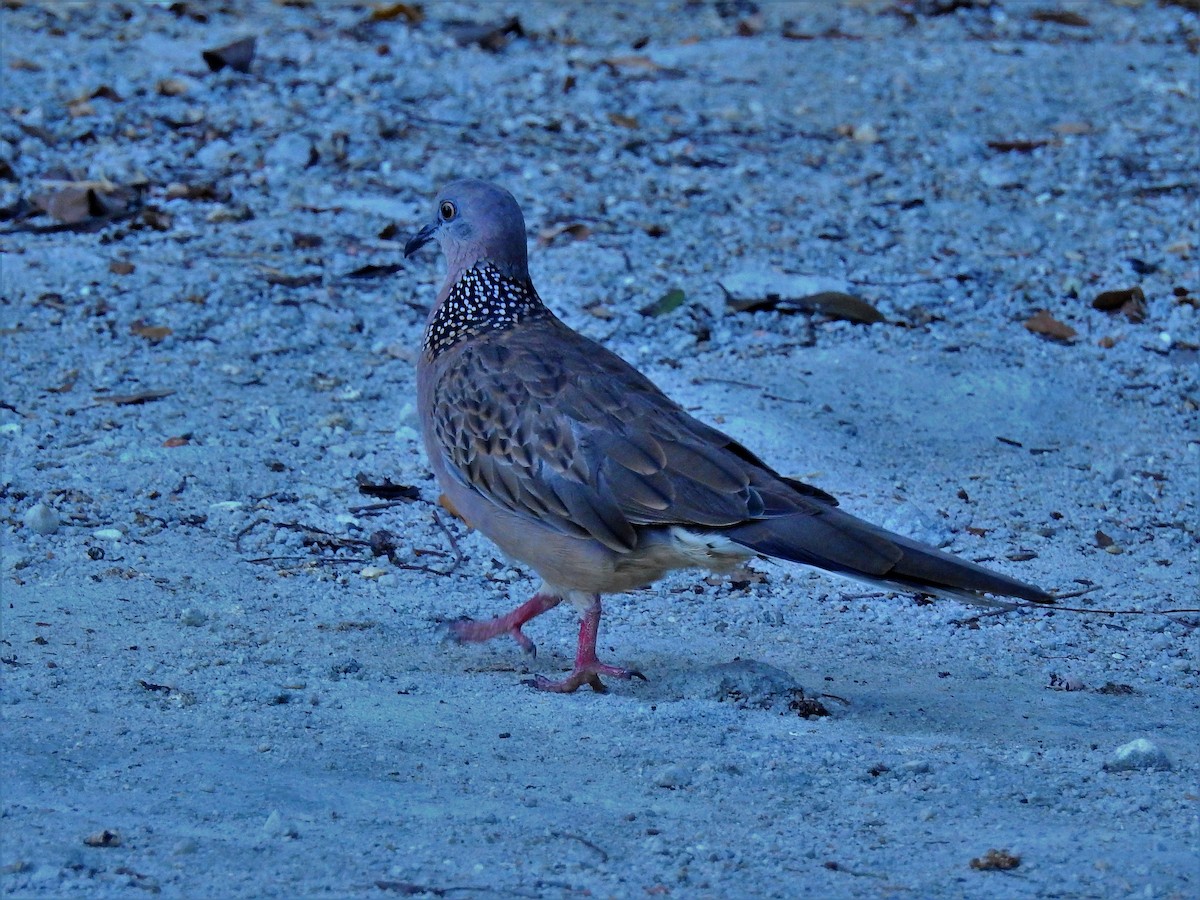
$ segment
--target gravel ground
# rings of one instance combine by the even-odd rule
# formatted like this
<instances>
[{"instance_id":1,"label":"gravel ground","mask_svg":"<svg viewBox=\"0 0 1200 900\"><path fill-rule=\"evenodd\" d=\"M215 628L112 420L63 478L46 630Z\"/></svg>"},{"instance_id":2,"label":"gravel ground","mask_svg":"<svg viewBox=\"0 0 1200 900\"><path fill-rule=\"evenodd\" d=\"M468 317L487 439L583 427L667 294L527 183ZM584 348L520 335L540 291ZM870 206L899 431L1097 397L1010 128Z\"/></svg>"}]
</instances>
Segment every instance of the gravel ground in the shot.
<instances>
[{"instance_id":1,"label":"gravel ground","mask_svg":"<svg viewBox=\"0 0 1200 900\"><path fill-rule=\"evenodd\" d=\"M876 2L467 5L245 0L96 3L4 1L0 171L4 385L0 395L3 778L0 889L15 897L882 897L1196 897L1200 892L1200 666L1197 523L1200 440L1197 183L1200 24L1192 2ZM535 283L564 319L636 363L676 398L786 471L838 495L849 510L1060 592L1064 609L985 614L762 562L726 581L688 572L609 603L601 652L648 675L603 695L539 696L521 678L569 668L576 624L565 610L535 623L536 663L507 643L455 648L440 639L445 618L506 612L536 585L441 509L415 433L413 357L440 272L434 252L403 261L404 238L429 217L436 187L454 176L488 177L512 189L527 212ZM886 320L864 325L845 300L798 310L807 286L859 297ZM249 65L235 44L257 38Z\"/></svg>"}]
</instances>

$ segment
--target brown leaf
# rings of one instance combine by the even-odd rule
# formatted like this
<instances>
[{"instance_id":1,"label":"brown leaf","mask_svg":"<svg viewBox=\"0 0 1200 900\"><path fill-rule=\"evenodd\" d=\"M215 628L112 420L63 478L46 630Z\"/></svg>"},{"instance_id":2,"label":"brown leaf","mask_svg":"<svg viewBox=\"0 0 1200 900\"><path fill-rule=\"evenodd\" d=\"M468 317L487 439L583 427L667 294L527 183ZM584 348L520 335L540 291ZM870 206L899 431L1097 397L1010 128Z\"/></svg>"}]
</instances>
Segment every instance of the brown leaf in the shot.
<instances>
[{"instance_id":1,"label":"brown leaf","mask_svg":"<svg viewBox=\"0 0 1200 900\"><path fill-rule=\"evenodd\" d=\"M121 846L122 841L119 833L106 829L92 834L85 837L83 842L90 847L112 848Z\"/></svg>"},{"instance_id":2,"label":"brown leaf","mask_svg":"<svg viewBox=\"0 0 1200 900\"><path fill-rule=\"evenodd\" d=\"M293 246L298 249L309 249L319 247L323 245L324 239L321 235L297 232L292 234Z\"/></svg>"},{"instance_id":3,"label":"brown leaf","mask_svg":"<svg viewBox=\"0 0 1200 900\"><path fill-rule=\"evenodd\" d=\"M987 147L1000 152L1011 152L1028 153L1051 144L1051 140L1045 139L1035 140L1014 139L1010 140L993 140L987 141Z\"/></svg>"},{"instance_id":4,"label":"brown leaf","mask_svg":"<svg viewBox=\"0 0 1200 900\"><path fill-rule=\"evenodd\" d=\"M148 390L126 395L99 395L94 397L94 401L118 405L139 405L161 399L176 393L172 390Z\"/></svg>"},{"instance_id":5,"label":"brown leaf","mask_svg":"<svg viewBox=\"0 0 1200 900\"><path fill-rule=\"evenodd\" d=\"M499 52L508 44L513 37L524 37L525 31L516 15L504 21L496 24L486 24L462 20L452 20L445 23L445 29L459 46L476 45L491 52Z\"/></svg>"},{"instance_id":6,"label":"brown leaf","mask_svg":"<svg viewBox=\"0 0 1200 900\"><path fill-rule=\"evenodd\" d=\"M63 383L58 386L45 389L49 392L58 394L70 392L74 387L78 378L79 373L78 369L72 369L63 376Z\"/></svg>"},{"instance_id":7,"label":"brown leaf","mask_svg":"<svg viewBox=\"0 0 1200 900\"><path fill-rule=\"evenodd\" d=\"M173 225L173 217L169 214L162 211L154 207L148 207L142 211L141 218L142 223L154 230L159 231L167 231L171 229Z\"/></svg>"},{"instance_id":8,"label":"brown leaf","mask_svg":"<svg viewBox=\"0 0 1200 900\"><path fill-rule=\"evenodd\" d=\"M608 117L609 121L616 126L628 129L636 129L640 127L640 123L636 117L626 115L619 113L615 113L609 112Z\"/></svg>"},{"instance_id":9,"label":"brown leaf","mask_svg":"<svg viewBox=\"0 0 1200 900\"><path fill-rule=\"evenodd\" d=\"M376 482L369 476L364 473L358 473L355 477L359 492L364 495L384 500L420 500L420 490L412 485L398 484L385 477L381 482Z\"/></svg>"},{"instance_id":10,"label":"brown leaf","mask_svg":"<svg viewBox=\"0 0 1200 900\"><path fill-rule=\"evenodd\" d=\"M102 85L87 95L87 99L104 99L113 102L123 102L123 99L116 90L107 85Z\"/></svg>"},{"instance_id":11,"label":"brown leaf","mask_svg":"<svg viewBox=\"0 0 1200 900\"><path fill-rule=\"evenodd\" d=\"M265 279L270 284L291 288L297 288L304 287L321 282L322 276L318 273L308 273L296 275L289 275L277 269L270 269L265 272Z\"/></svg>"},{"instance_id":12,"label":"brown leaf","mask_svg":"<svg viewBox=\"0 0 1200 900\"><path fill-rule=\"evenodd\" d=\"M822 312L835 318L867 324L886 321L885 317L871 304L853 295L834 291L827 291L804 298L804 302Z\"/></svg>"},{"instance_id":13,"label":"brown leaf","mask_svg":"<svg viewBox=\"0 0 1200 900\"><path fill-rule=\"evenodd\" d=\"M1115 545L1115 541L1111 536L1100 530L1095 531L1095 540L1096 546L1102 549Z\"/></svg>"},{"instance_id":14,"label":"brown leaf","mask_svg":"<svg viewBox=\"0 0 1200 900\"><path fill-rule=\"evenodd\" d=\"M1092 308L1109 313L1123 312L1131 323L1139 323L1145 320L1147 313L1147 309L1144 292L1138 285L1130 288L1106 291L1097 295L1092 302Z\"/></svg>"},{"instance_id":15,"label":"brown leaf","mask_svg":"<svg viewBox=\"0 0 1200 900\"><path fill-rule=\"evenodd\" d=\"M1077 332L1069 326L1053 317L1048 310L1043 309L1038 311L1024 323L1024 327L1031 332L1062 342L1070 342L1077 336Z\"/></svg>"},{"instance_id":16,"label":"brown leaf","mask_svg":"<svg viewBox=\"0 0 1200 900\"><path fill-rule=\"evenodd\" d=\"M1017 868L1020 864L1020 858L1006 850L989 849L983 858L972 858L969 863L970 868L978 870L1009 870Z\"/></svg>"},{"instance_id":17,"label":"brown leaf","mask_svg":"<svg viewBox=\"0 0 1200 900\"><path fill-rule=\"evenodd\" d=\"M370 16L370 21L393 21L399 19L404 20L407 24L414 25L420 24L424 20L425 16L423 8L415 4L398 2L374 7Z\"/></svg>"},{"instance_id":18,"label":"brown leaf","mask_svg":"<svg viewBox=\"0 0 1200 900\"><path fill-rule=\"evenodd\" d=\"M556 239L565 234L569 236L574 240L583 240L590 236L592 230L585 223L575 222L562 223L545 228L540 231L538 237L538 245L547 246L553 243Z\"/></svg>"},{"instance_id":19,"label":"brown leaf","mask_svg":"<svg viewBox=\"0 0 1200 900\"><path fill-rule=\"evenodd\" d=\"M736 28L737 35L741 37L752 37L761 33L764 27L765 21L764 17L760 12L756 12L738 21Z\"/></svg>"},{"instance_id":20,"label":"brown leaf","mask_svg":"<svg viewBox=\"0 0 1200 900\"><path fill-rule=\"evenodd\" d=\"M18 71L38 72L43 71L43 66L35 61L20 57L12 57L8 64L11 69Z\"/></svg>"},{"instance_id":21,"label":"brown leaf","mask_svg":"<svg viewBox=\"0 0 1200 900\"><path fill-rule=\"evenodd\" d=\"M1077 13L1066 10L1057 10L1039 9L1032 12L1030 18L1035 21L1052 23L1075 27L1089 27L1091 23L1088 19Z\"/></svg>"},{"instance_id":22,"label":"brown leaf","mask_svg":"<svg viewBox=\"0 0 1200 900\"><path fill-rule=\"evenodd\" d=\"M153 343L157 343L173 333L171 328L164 326L155 326L147 324L144 320L139 319L130 326L130 334L136 335L145 338Z\"/></svg>"},{"instance_id":23,"label":"brown leaf","mask_svg":"<svg viewBox=\"0 0 1200 900\"><path fill-rule=\"evenodd\" d=\"M775 310L781 312L797 312L801 311L820 312L835 318L866 324L887 321L874 306L858 297L838 291L823 291L800 297L781 297L777 295L751 299L729 299L729 305L737 311L752 311Z\"/></svg>"},{"instance_id":24,"label":"brown leaf","mask_svg":"<svg viewBox=\"0 0 1200 900\"><path fill-rule=\"evenodd\" d=\"M190 442L190 438L186 435L174 436L163 441L162 446L165 448L174 448L188 445Z\"/></svg>"},{"instance_id":25,"label":"brown leaf","mask_svg":"<svg viewBox=\"0 0 1200 900\"><path fill-rule=\"evenodd\" d=\"M187 93L189 88L187 83L179 79L169 78L159 80L156 84L155 89L157 93L163 96L179 96Z\"/></svg>"},{"instance_id":26,"label":"brown leaf","mask_svg":"<svg viewBox=\"0 0 1200 900\"><path fill-rule=\"evenodd\" d=\"M226 200L229 196L227 192L218 190L215 185L206 183L190 184L179 182L172 182L167 185L164 195L167 200L181 199L192 201L211 201Z\"/></svg>"},{"instance_id":27,"label":"brown leaf","mask_svg":"<svg viewBox=\"0 0 1200 900\"><path fill-rule=\"evenodd\" d=\"M114 274L121 275L127 275L132 274L135 270L135 265L127 260L112 260L109 265L109 271Z\"/></svg>"},{"instance_id":28,"label":"brown leaf","mask_svg":"<svg viewBox=\"0 0 1200 900\"><path fill-rule=\"evenodd\" d=\"M211 71L216 72L226 67L242 73L248 73L255 54L256 42L256 37L247 37L221 47L203 51L201 55Z\"/></svg>"}]
</instances>

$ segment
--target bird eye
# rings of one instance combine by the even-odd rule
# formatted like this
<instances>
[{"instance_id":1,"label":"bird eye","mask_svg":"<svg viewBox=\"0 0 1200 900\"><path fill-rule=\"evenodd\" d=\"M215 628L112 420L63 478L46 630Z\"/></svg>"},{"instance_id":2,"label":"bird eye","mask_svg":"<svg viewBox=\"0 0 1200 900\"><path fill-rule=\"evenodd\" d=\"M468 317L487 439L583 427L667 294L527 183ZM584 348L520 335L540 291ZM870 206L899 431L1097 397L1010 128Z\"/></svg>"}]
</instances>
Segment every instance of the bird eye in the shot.
<instances>
[{"instance_id":1,"label":"bird eye","mask_svg":"<svg viewBox=\"0 0 1200 900\"><path fill-rule=\"evenodd\" d=\"M443 220L448 221L454 218L457 212L455 204L450 201L446 200L439 205L439 212L440 216Z\"/></svg>"}]
</instances>

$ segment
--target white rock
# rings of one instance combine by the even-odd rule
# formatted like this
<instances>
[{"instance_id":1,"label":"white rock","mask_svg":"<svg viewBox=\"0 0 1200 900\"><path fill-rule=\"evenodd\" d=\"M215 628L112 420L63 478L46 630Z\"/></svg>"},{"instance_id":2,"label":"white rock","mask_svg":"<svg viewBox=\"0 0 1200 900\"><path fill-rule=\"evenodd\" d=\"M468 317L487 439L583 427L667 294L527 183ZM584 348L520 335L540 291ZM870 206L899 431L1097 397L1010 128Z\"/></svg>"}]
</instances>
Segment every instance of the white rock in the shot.
<instances>
[{"instance_id":1,"label":"white rock","mask_svg":"<svg viewBox=\"0 0 1200 900\"><path fill-rule=\"evenodd\" d=\"M52 534L58 530L61 520L58 512L51 507L44 503L38 503L25 513L23 519L25 525L37 533L45 535Z\"/></svg>"},{"instance_id":2,"label":"white rock","mask_svg":"<svg viewBox=\"0 0 1200 900\"><path fill-rule=\"evenodd\" d=\"M1109 771L1158 770L1169 770L1172 766L1165 753L1152 742L1143 738L1138 738L1118 748L1105 764L1104 768Z\"/></svg>"}]
</instances>

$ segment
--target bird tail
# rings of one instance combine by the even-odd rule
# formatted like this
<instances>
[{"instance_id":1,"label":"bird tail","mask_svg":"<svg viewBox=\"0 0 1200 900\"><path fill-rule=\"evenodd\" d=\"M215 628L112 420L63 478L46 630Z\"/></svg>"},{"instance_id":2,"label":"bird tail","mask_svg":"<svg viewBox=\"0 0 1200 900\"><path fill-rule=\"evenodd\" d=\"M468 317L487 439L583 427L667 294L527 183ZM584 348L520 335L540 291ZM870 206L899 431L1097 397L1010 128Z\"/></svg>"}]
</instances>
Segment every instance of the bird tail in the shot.
<instances>
[{"instance_id":1,"label":"bird tail","mask_svg":"<svg viewBox=\"0 0 1200 900\"><path fill-rule=\"evenodd\" d=\"M1048 592L874 525L833 507L819 507L735 525L724 533L731 540L757 553L800 563L872 583L888 585L911 591L947 596L984 606L1012 606L991 597L1012 597L1043 605L1056 602Z\"/></svg>"}]
</instances>

